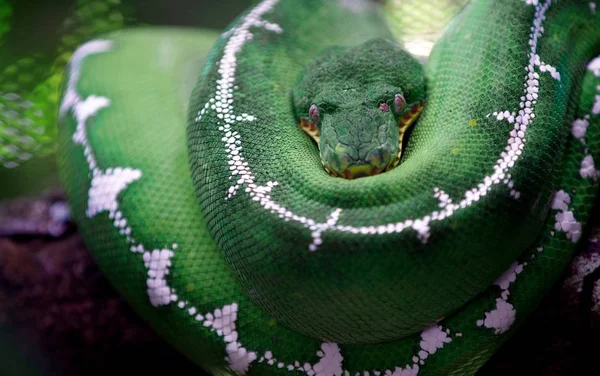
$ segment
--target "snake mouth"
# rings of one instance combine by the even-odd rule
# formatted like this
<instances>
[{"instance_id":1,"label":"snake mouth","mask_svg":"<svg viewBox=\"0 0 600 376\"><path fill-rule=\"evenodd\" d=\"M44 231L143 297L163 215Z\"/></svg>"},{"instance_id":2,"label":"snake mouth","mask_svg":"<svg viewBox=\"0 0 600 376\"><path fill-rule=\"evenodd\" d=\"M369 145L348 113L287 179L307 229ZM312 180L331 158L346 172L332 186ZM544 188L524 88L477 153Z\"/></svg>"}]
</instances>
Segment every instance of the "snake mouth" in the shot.
<instances>
[{"instance_id":1,"label":"snake mouth","mask_svg":"<svg viewBox=\"0 0 600 376\"><path fill-rule=\"evenodd\" d=\"M399 124L400 133L401 137L409 126L410 127L420 115L424 107L425 101L420 101L412 106L409 111L405 111L407 112L399 119L398 125Z\"/></svg>"},{"instance_id":2,"label":"snake mouth","mask_svg":"<svg viewBox=\"0 0 600 376\"><path fill-rule=\"evenodd\" d=\"M343 172L344 178L349 180L376 175L382 172L379 168L368 165L355 165L351 166Z\"/></svg>"},{"instance_id":3,"label":"snake mouth","mask_svg":"<svg viewBox=\"0 0 600 376\"><path fill-rule=\"evenodd\" d=\"M366 164L359 164L350 166L345 170L341 173L338 172L330 168L323 164L323 166L327 173L334 177L340 177L349 180L377 175L386 170L382 169Z\"/></svg>"},{"instance_id":4,"label":"snake mouth","mask_svg":"<svg viewBox=\"0 0 600 376\"><path fill-rule=\"evenodd\" d=\"M388 165L384 171L384 173L399 165L401 159L402 153L403 140L405 132L412 126L419 117L424 107L425 103L423 100L415 104L409 108L411 109L405 113L398 121L399 129L399 144L398 153L396 157L393 162Z\"/></svg>"}]
</instances>

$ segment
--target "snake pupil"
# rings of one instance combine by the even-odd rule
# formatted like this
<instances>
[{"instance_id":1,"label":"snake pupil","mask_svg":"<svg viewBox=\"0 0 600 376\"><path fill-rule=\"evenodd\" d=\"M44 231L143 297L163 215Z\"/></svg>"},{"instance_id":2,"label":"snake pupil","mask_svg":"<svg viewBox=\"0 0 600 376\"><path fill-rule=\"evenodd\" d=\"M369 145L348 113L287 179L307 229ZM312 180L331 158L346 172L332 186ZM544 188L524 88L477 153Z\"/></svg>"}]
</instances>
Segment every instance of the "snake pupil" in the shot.
<instances>
[{"instance_id":1,"label":"snake pupil","mask_svg":"<svg viewBox=\"0 0 600 376\"><path fill-rule=\"evenodd\" d=\"M397 115L399 115L403 112L407 105L406 101L403 95L401 94L396 94L394 100L394 110Z\"/></svg>"},{"instance_id":2,"label":"snake pupil","mask_svg":"<svg viewBox=\"0 0 600 376\"><path fill-rule=\"evenodd\" d=\"M317 105L313 104L310 108L309 111L309 115L310 121L314 124L318 124L320 119L319 116L319 111Z\"/></svg>"}]
</instances>

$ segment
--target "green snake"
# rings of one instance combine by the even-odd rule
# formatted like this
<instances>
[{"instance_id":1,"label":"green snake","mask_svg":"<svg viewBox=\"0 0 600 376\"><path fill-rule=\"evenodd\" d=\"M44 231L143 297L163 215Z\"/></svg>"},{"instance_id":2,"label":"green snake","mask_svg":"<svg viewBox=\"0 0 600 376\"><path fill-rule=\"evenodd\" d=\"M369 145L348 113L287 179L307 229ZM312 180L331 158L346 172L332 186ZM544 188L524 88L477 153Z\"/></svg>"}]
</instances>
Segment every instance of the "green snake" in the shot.
<instances>
[{"instance_id":1,"label":"green snake","mask_svg":"<svg viewBox=\"0 0 600 376\"><path fill-rule=\"evenodd\" d=\"M58 110L58 165L76 223L103 271L130 303L166 340L211 374L284 375L473 375L537 305L567 266L582 235L596 194L600 172L593 166L600 149L598 88L600 83L600 18L594 2L563 0L472 0L447 26L421 70L385 22L381 7L359 0L263 0L239 16L219 37L209 31L142 27L100 35L78 47L66 68ZM415 125L404 129L416 115L424 98L424 106Z\"/></svg>"},{"instance_id":2,"label":"green snake","mask_svg":"<svg viewBox=\"0 0 600 376\"><path fill-rule=\"evenodd\" d=\"M402 153L402 143L404 134L418 116L423 106L424 99L424 78L420 63L397 44L382 38L375 38L351 48L338 46L331 47L313 58L313 62L304 68L292 92L295 112L301 126L318 145L323 166L331 175L351 179L379 174L398 166ZM366 67L371 69L365 73Z\"/></svg>"}]
</instances>

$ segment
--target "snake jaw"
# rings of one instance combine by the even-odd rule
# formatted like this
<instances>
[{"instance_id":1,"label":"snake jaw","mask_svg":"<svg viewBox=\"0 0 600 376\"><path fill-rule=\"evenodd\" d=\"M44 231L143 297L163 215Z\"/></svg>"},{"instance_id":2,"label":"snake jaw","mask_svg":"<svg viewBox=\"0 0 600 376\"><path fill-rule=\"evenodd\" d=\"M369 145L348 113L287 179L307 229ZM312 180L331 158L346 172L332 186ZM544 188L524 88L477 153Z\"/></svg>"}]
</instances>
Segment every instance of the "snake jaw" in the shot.
<instances>
[{"instance_id":1,"label":"snake jaw","mask_svg":"<svg viewBox=\"0 0 600 376\"><path fill-rule=\"evenodd\" d=\"M424 99L413 105L398 119L399 138L398 143L398 151L396 157L387 166L380 168L371 164L353 164L348 166L339 172L329 167L322 161L322 165L325 171L331 176L351 180L364 177L374 176L391 170L399 165L401 160L403 139L406 132L416 121L420 115L424 107ZM309 135L320 147L320 135L318 127L309 120L301 119L298 122L303 131Z\"/></svg>"},{"instance_id":2,"label":"snake jaw","mask_svg":"<svg viewBox=\"0 0 600 376\"><path fill-rule=\"evenodd\" d=\"M322 161L322 165L325 171L331 176L352 180L357 178L373 176L389 171L399 165L402 153L402 145L405 132L413 125L420 115L424 107L424 102L423 100L410 107L398 121L399 133L398 152L394 160L385 167L381 168L368 164L357 164L351 165L339 172L329 167ZM317 125L309 120L299 118L298 123L304 132L310 136L317 144L320 148L320 133Z\"/></svg>"},{"instance_id":3,"label":"snake jaw","mask_svg":"<svg viewBox=\"0 0 600 376\"><path fill-rule=\"evenodd\" d=\"M320 145L320 133L318 128L316 124L315 124L309 120L303 119L299 119L298 122L303 131L311 137L317 144L318 145Z\"/></svg>"},{"instance_id":4,"label":"snake jaw","mask_svg":"<svg viewBox=\"0 0 600 376\"><path fill-rule=\"evenodd\" d=\"M343 171L343 178L350 180L363 177L373 176L379 174L382 170L378 168L371 165L365 164L360 164L356 165L352 165Z\"/></svg>"},{"instance_id":5,"label":"snake jaw","mask_svg":"<svg viewBox=\"0 0 600 376\"><path fill-rule=\"evenodd\" d=\"M413 125L420 115L424 107L425 101L421 100L420 102L411 106L409 111L406 111L404 115L400 118L398 122L399 130L399 142L398 153L394 161L387 166L383 171L386 172L398 166L400 163L401 158L403 149L402 150L403 139L405 132Z\"/></svg>"},{"instance_id":6,"label":"snake jaw","mask_svg":"<svg viewBox=\"0 0 600 376\"><path fill-rule=\"evenodd\" d=\"M386 171L389 166L383 169L371 165L365 164L360 164L352 165L345 169L341 173L330 168L322 161L322 165L324 169L330 176L339 178L343 178L347 180L352 180L363 177L374 176Z\"/></svg>"},{"instance_id":7,"label":"snake jaw","mask_svg":"<svg viewBox=\"0 0 600 376\"><path fill-rule=\"evenodd\" d=\"M324 169L330 176L336 177L340 177L342 176L335 171L331 169L323 162L322 161L322 165Z\"/></svg>"},{"instance_id":8,"label":"snake jaw","mask_svg":"<svg viewBox=\"0 0 600 376\"><path fill-rule=\"evenodd\" d=\"M372 166L367 166L367 168L363 167L367 165L361 165L360 170L362 171L357 173L357 170L353 169L352 166L340 173L328 167L323 162L322 165L324 169L330 176L339 178L343 178L347 180L353 180L357 178L369 176L373 176L379 174L385 170L380 169L376 167L368 168Z\"/></svg>"}]
</instances>

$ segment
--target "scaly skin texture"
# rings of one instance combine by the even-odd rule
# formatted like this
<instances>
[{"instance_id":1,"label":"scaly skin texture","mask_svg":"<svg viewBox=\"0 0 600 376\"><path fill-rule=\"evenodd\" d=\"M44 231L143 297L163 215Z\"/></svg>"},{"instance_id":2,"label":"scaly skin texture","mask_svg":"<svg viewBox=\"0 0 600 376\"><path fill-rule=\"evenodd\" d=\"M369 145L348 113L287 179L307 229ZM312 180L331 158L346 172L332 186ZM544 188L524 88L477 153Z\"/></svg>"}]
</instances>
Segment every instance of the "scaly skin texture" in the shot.
<instances>
[{"instance_id":1,"label":"scaly skin texture","mask_svg":"<svg viewBox=\"0 0 600 376\"><path fill-rule=\"evenodd\" d=\"M600 15L584 1L474 0L466 6L438 41L425 66L427 104L407 143L401 166L381 175L350 181L329 176L323 169L316 144L296 125L291 91L305 64L331 45L352 46L376 38L393 39L376 9L359 1L343 0L265 0L243 14L219 38L206 32L143 29L108 35L79 47L67 72L61 101L59 142L61 174L77 223L102 269L133 306L167 340L212 374L287 375L471 375L515 331L564 270L583 233L600 175L593 162L600 152L600 126L593 102L600 81L588 64L600 51ZM192 93L193 77L200 77Z\"/></svg>"},{"instance_id":2,"label":"scaly skin texture","mask_svg":"<svg viewBox=\"0 0 600 376\"><path fill-rule=\"evenodd\" d=\"M401 155L402 137L411 119L416 118L424 97L425 82L422 66L396 43L381 38L372 40L351 48L333 47L316 56L302 71L292 91L295 116L300 120L300 124L311 124L305 131L317 141L323 166L334 175L349 178L354 178L374 175L396 166Z\"/></svg>"},{"instance_id":3,"label":"scaly skin texture","mask_svg":"<svg viewBox=\"0 0 600 376\"><path fill-rule=\"evenodd\" d=\"M189 131L192 173L201 207L213 237L247 294L279 321L308 336L345 344L377 343L412 335L452 314L490 286L538 238L552 202L566 135L565 119L574 116L568 110L568 98L577 91L581 68L591 56L595 17L588 7L558 4L549 11L555 17L573 17L568 22L580 25L584 40L573 47L555 44L569 38L561 29L552 36L552 20L545 23L547 32L531 34L531 27L548 14L520 1L494 4L482 1L469 4L438 44L428 63L427 105L407 147L402 167L374 177L350 182L330 177L315 160L315 148L299 129L282 126L294 122L287 95L302 64L330 45L354 44L385 35L370 8L358 9L307 1L299 17L287 18L290 2L273 2L270 10L245 19L255 43L245 41L243 27L238 40L231 38L201 83L193 100ZM310 35L313 25L304 21L317 13L336 25L319 44ZM526 96L538 95L541 85L552 95L534 105ZM528 127L536 107L544 127ZM543 56L545 73L529 55ZM561 71L561 80L556 79L545 65ZM524 79L526 68L541 77ZM234 104L223 99L230 89ZM507 111L506 120L491 114ZM508 17L516 22L510 28L505 25ZM272 143L271 131L281 138ZM523 153L527 139L533 146ZM226 123L224 114L236 117ZM568 53L570 60L558 59ZM464 54L455 52L468 46ZM239 136L239 144L229 138ZM248 219L262 217L260 223ZM250 67L261 67L260 73Z\"/></svg>"}]
</instances>

